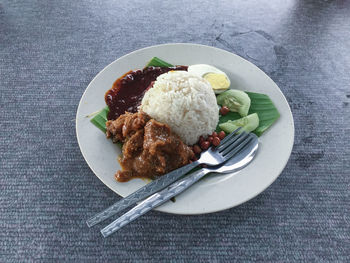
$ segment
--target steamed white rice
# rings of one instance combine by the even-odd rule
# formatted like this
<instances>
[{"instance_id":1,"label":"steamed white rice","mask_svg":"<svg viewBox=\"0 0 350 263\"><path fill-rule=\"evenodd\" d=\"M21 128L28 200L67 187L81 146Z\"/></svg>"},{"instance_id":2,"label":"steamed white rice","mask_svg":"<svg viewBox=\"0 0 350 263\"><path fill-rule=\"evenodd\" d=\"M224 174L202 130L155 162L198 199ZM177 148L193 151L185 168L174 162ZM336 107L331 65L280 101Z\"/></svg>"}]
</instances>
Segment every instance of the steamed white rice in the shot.
<instances>
[{"instance_id":1,"label":"steamed white rice","mask_svg":"<svg viewBox=\"0 0 350 263\"><path fill-rule=\"evenodd\" d=\"M201 135L206 136L214 131L217 125L219 116L219 108L218 108L215 95L209 83L204 79L198 76L190 74L186 71L172 71L167 73L160 75L155 82L153 87L146 92L141 105L141 110L145 112L157 121L168 124L173 131L188 145L192 145L196 143Z\"/></svg>"}]
</instances>

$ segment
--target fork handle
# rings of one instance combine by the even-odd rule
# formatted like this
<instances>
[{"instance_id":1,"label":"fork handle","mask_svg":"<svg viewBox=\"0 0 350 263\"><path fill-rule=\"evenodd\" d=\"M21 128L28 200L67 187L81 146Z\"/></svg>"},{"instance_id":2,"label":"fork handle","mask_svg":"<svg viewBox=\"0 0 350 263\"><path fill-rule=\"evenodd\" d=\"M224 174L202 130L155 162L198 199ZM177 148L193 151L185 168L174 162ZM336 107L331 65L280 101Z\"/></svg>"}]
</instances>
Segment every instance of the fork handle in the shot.
<instances>
[{"instance_id":1,"label":"fork handle","mask_svg":"<svg viewBox=\"0 0 350 263\"><path fill-rule=\"evenodd\" d=\"M102 236L106 237L110 235L132 221L156 207L162 204L170 199L175 196L179 194L188 188L207 174L211 171L207 169L202 169L197 171L174 183L165 189L159 192L154 194L117 219L107 226L101 230Z\"/></svg>"},{"instance_id":2,"label":"fork handle","mask_svg":"<svg viewBox=\"0 0 350 263\"><path fill-rule=\"evenodd\" d=\"M108 208L87 220L86 224L90 227L101 222L117 213L138 202L159 191L163 189L179 179L184 175L200 164L198 160L187 165L177 169L153 181L141 188L137 190L137 191L118 201Z\"/></svg>"}]
</instances>

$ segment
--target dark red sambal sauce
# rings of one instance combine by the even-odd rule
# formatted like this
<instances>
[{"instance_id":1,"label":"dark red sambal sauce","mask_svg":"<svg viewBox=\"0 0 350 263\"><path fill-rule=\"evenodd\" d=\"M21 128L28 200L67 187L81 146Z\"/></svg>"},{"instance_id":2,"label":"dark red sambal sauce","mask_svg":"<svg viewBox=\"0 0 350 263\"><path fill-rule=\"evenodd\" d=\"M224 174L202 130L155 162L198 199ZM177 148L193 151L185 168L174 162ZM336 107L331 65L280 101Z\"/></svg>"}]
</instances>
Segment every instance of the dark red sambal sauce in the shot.
<instances>
[{"instance_id":1,"label":"dark red sambal sauce","mask_svg":"<svg viewBox=\"0 0 350 263\"><path fill-rule=\"evenodd\" d=\"M126 73L115 81L111 89L106 92L105 97L105 101L109 108L109 112L107 118L109 120L114 120L126 112L136 113L141 103L143 97L145 93L148 89L153 81L155 81L158 76L164 73L174 70L180 70L187 71L188 66L176 66L174 67L147 67L142 70L130 71Z\"/></svg>"}]
</instances>

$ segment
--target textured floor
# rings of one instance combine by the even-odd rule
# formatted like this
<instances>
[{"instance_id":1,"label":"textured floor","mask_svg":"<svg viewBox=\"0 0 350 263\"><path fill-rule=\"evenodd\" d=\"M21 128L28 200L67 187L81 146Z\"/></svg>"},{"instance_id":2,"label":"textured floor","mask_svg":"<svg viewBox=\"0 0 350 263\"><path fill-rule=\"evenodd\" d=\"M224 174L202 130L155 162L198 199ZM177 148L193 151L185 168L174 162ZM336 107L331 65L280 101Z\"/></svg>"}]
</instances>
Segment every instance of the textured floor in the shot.
<instances>
[{"instance_id":1,"label":"textured floor","mask_svg":"<svg viewBox=\"0 0 350 263\"><path fill-rule=\"evenodd\" d=\"M0 262L131 262L139 261L174 262L248 262L252 261L283 262L350 262L350 146L349 142L350 122L350 1L267 1L215 1L204 0L198 1L31 1L4 0L0 4ZM97 229L88 229L85 224L86 218L119 198L96 178L86 164L79 150L75 135L75 114L82 93L94 76L105 66L119 57L139 48L169 42L192 42L218 47L235 53L255 63L277 83L289 101L294 116L296 133L294 149L288 165L276 182L256 198L236 208L217 213L198 216L181 216L152 212L107 239L103 239Z\"/></svg>"}]
</instances>

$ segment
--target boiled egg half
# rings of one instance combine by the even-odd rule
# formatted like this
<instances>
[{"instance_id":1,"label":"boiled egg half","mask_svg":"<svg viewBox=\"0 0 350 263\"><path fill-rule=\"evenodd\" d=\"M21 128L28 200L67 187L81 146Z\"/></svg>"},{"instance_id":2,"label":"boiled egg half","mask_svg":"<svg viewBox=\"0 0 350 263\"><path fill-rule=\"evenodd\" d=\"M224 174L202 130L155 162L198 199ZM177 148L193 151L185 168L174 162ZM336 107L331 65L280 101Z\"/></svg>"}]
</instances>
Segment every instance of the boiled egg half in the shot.
<instances>
[{"instance_id":1,"label":"boiled egg half","mask_svg":"<svg viewBox=\"0 0 350 263\"><path fill-rule=\"evenodd\" d=\"M205 64L197 64L193 65L188 66L188 72L195 75L199 76L207 80L211 85L215 93L218 94L225 91L226 90L230 87L230 81L227 75L222 71L213 66Z\"/></svg>"}]
</instances>

